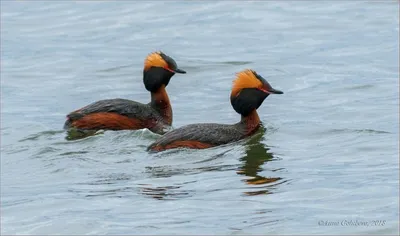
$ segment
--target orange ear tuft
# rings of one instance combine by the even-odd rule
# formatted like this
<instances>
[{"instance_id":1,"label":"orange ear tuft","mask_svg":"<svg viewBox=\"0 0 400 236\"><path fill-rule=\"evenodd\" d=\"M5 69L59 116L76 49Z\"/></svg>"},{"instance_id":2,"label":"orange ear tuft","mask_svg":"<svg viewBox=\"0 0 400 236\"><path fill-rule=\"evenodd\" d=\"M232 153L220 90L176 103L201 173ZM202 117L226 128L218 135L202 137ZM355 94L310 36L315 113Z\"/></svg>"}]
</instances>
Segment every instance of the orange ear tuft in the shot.
<instances>
[{"instance_id":1,"label":"orange ear tuft","mask_svg":"<svg viewBox=\"0 0 400 236\"><path fill-rule=\"evenodd\" d=\"M261 88L263 85L261 81L255 76L255 72L253 70L247 69L238 73L237 72L236 78L233 82L232 93L231 91L231 96L237 96L242 89L247 88Z\"/></svg>"},{"instance_id":2,"label":"orange ear tuft","mask_svg":"<svg viewBox=\"0 0 400 236\"><path fill-rule=\"evenodd\" d=\"M144 64L144 70L146 71L152 67L163 67L163 68L168 66L167 62L162 58L160 54L162 52L154 52L150 54L146 57Z\"/></svg>"}]
</instances>

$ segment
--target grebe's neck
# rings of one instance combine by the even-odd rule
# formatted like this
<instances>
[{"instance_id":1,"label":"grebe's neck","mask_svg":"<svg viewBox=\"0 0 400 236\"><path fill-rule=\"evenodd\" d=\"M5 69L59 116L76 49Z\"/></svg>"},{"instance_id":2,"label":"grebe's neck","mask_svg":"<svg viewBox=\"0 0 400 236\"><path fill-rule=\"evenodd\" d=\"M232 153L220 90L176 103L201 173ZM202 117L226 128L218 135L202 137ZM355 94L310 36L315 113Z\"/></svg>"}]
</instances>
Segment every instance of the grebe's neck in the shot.
<instances>
[{"instance_id":1,"label":"grebe's neck","mask_svg":"<svg viewBox=\"0 0 400 236\"><path fill-rule=\"evenodd\" d=\"M165 85L163 85L155 92L151 92L151 106L160 113L160 114L164 119L168 125L172 125L172 110L169 98L165 88Z\"/></svg>"},{"instance_id":2,"label":"grebe's neck","mask_svg":"<svg viewBox=\"0 0 400 236\"><path fill-rule=\"evenodd\" d=\"M245 132L246 137L247 136L251 135L255 132L257 131L260 126L260 119L256 110L255 108L252 112L250 112L247 116L243 116L242 114L241 120L239 123L239 125L243 127Z\"/></svg>"}]
</instances>

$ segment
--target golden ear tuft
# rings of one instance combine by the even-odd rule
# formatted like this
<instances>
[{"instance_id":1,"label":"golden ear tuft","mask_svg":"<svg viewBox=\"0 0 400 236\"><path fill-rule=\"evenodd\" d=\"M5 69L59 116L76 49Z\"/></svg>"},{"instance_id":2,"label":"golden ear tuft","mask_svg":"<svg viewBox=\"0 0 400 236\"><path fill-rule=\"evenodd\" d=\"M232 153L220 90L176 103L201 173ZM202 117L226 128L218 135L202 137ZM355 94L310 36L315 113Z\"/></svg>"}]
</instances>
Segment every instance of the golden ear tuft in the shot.
<instances>
[{"instance_id":1,"label":"golden ear tuft","mask_svg":"<svg viewBox=\"0 0 400 236\"><path fill-rule=\"evenodd\" d=\"M163 68L168 66L167 62L161 57L161 52L159 51L149 54L146 58L144 64L144 70L146 71L152 67L163 67Z\"/></svg>"},{"instance_id":2,"label":"golden ear tuft","mask_svg":"<svg viewBox=\"0 0 400 236\"><path fill-rule=\"evenodd\" d=\"M236 74L236 78L233 82L232 93L231 91L231 96L237 96L242 89L247 88L258 88L262 87L262 83L256 76L254 71L250 69L246 69Z\"/></svg>"}]
</instances>

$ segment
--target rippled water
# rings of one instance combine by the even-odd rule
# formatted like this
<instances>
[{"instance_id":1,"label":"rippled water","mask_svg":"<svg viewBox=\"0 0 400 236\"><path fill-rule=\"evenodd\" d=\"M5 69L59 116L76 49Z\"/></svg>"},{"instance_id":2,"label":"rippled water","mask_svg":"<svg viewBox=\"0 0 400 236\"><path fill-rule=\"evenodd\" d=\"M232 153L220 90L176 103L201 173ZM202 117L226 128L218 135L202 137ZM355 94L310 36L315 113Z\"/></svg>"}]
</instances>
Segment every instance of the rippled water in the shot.
<instances>
[{"instance_id":1,"label":"rippled water","mask_svg":"<svg viewBox=\"0 0 400 236\"><path fill-rule=\"evenodd\" d=\"M176 2L172 1L134 2L1 1L1 234L279 234L348 233L393 234L399 231L399 155L399 46L398 1L348 1L316 2L264 1ZM266 129L248 140L226 146L204 150L186 150L149 154L144 149L158 137L147 130L114 132L110 131L80 140L68 141L62 127L68 112L100 99L121 97L146 102L151 98L143 87L141 75L144 58L149 52L160 49L172 56L187 74L175 76L167 88L174 110L174 127L200 122L235 123L239 118L229 103L229 92L234 73L246 68L254 69L285 94L268 97L258 111ZM367 222L369 226L361 225L353 222Z\"/></svg>"}]
</instances>

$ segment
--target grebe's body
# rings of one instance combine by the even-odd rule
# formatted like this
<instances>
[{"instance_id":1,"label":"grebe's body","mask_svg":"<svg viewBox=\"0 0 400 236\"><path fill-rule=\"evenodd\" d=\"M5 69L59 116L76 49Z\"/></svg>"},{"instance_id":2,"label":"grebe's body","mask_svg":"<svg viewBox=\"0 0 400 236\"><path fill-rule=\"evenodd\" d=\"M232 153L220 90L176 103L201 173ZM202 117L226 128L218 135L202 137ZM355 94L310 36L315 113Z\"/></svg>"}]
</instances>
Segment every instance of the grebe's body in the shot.
<instances>
[{"instance_id":1,"label":"grebe's body","mask_svg":"<svg viewBox=\"0 0 400 236\"><path fill-rule=\"evenodd\" d=\"M164 131L172 122L172 109L169 107L163 111L150 104L145 104L125 99L108 99L95 102L87 106L67 115L68 118L65 124L65 128L70 128L72 127L83 130L97 130L101 129L110 130L134 130L146 128L156 133L164 133Z\"/></svg>"},{"instance_id":2,"label":"grebe's body","mask_svg":"<svg viewBox=\"0 0 400 236\"><path fill-rule=\"evenodd\" d=\"M260 119L256 110L262 103L269 94L282 94L283 92L272 88L268 82L254 71L250 70L246 70L239 73L234 83L231 95L231 103L235 111L241 114L241 121L233 125L209 123L187 125L168 132L148 147L148 150L156 152L180 147L184 148L203 149L221 145L237 141L252 135L260 128Z\"/></svg>"},{"instance_id":3,"label":"grebe's body","mask_svg":"<svg viewBox=\"0 0 400 236\"><path fill-rule=\"evenodd\" d=\"M143 74L143 80L145 87L151 94L151 103L145 104L121 98L101 100L88 105L67 115L67 120L64 125L64 129L74 128L81 130L134 130L147 128L153 132L160 134L165 133L168 128L172 125L173 116L172 109L166 89L170 80L175 73L186 73L185 71L178 69L175 61L171 58L161 52L156 52L149 55L146 59Z\"/></svg>"}]
</instances>

